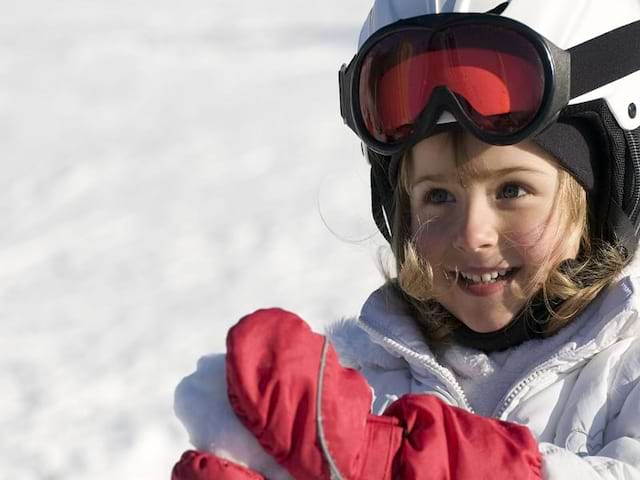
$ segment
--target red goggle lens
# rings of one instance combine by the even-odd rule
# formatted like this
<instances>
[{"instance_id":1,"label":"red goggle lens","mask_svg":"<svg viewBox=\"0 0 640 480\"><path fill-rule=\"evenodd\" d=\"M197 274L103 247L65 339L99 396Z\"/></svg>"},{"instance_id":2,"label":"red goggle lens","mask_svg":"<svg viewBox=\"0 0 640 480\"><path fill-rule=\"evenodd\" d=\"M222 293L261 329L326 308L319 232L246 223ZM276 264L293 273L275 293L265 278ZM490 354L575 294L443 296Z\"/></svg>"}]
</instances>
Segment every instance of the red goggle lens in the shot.
<instances>
[{"instance_id":1,"label":"red goggle lens","mask_svg":"<svg viewBox=\"0 0 640 480\"><path fill-rule=\"evenodd\" d=\"M369 134L378 141L389 144L403 142L414 132L416 120L427 106L435 89L445 87L454 95L467 118L484 132L509 134L521 130L531 122L541 108L545 85L544 67L539 54L531 42L516 32L506 29L483 25L458 25L434 32L423 29L406 30L388 35L370 49L362 63L359 84L360 111Z\"/></svg>"}]
</instances>

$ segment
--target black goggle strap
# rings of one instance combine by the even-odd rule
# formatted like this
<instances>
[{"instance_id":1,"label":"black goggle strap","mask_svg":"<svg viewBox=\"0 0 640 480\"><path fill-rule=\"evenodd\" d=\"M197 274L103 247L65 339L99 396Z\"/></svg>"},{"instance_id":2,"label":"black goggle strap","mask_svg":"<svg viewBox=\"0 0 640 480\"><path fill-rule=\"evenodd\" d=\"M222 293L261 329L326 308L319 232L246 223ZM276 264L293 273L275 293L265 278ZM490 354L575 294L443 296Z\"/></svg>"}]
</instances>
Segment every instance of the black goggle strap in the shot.
<instances>
[{"instance_id":1,"label":"black goggle strap","mask_svg":"<svg viewBox=\"0 0 640 480\"><path fill-rule=\"evenodd\" d=\"M623 77L640 70L640 20L623 26L568 49L571 56L571 87L570 98L574 98L608 84Z\"/></svg>"},{"instance_id":2,"label":"black goggle strap","mask_svg":"<svg viewBox=\"0 0 640 480\"><path fill-rule=\"evenodd\" d=\"M385 160L389 161L388 157L382 158L365 147L365 155L367 160L371 167L370 177L371 181L371 205L373 218L380 232L387 241L391 243L392 228L391 228L393 204L392 193L393 191L387 176L388 172L380 162Z\"/></svg>"},{"instance_id":3,"label":"black goggle strap","mask_svg":"<svg viewBox=\"0 0 640 480\"><path fill-rule=\"evenodd\" d=\"M568 49L571 56L571 98L575 98L630 74L640 70L640 21L635 21L577 45ZM349 102L349 89L340 92L342 117L346 120ZM343 65L339 75L339 85L341 89L352 74L348 65Z\"/></svg>"}]
</instances>

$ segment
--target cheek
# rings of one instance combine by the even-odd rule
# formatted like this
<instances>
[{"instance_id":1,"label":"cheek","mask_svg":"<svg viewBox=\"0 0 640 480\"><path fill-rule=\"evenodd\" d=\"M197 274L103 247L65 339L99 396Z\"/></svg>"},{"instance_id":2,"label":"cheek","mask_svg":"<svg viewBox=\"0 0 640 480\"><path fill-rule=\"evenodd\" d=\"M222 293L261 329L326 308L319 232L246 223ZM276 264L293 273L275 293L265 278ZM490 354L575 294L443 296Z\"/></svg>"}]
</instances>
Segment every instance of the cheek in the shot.
<instances>
[{"instance_id":1,"label":"cheek","mask_svg":"<svg viewBox=\"0 0 640 480\"><path fill-rule=\"evenodd\" d=\"M556 219L549 221L540 221L536 224L528 224L524 221L514 227L508 237L508 239L514 249L518 250L525 261L528 263L539 265L545 262L550 258L559 257L563 255L565 250L563 242L569 236L567 231L561 227L560 223Z\"/></svg>"},{"instance_id":2,"label":"cheek","mask_svg":"<svg viewBox=\"0 0 640 480\"><path fill-rule=\"evenodd\" d=\"M427 223L424 223L418 227L413 229L413 233L419 255L424 260L434 263L439 263L442 259L447 248L451 243L451 226L445 221L440 221L435 219Z\"/></svg>"}]
</instances>

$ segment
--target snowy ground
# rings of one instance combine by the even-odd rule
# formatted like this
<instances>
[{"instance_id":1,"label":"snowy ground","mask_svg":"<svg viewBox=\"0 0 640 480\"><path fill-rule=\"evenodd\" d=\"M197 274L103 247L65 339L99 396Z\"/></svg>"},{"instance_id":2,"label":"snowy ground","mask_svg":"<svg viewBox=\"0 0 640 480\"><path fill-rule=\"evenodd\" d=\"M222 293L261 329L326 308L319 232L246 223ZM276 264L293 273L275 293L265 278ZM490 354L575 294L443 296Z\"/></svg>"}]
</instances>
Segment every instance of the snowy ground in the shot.
<instances>
[{"instance_id":1,"label":"snowy ground","mask_svg":"<svg viewBox=\"0 0 640 480\"><path fill-rule=\"evenodd\" d=\"M0 191L0 393L0 478L9 480L168 479L171 465L188 445L186 434L172 413L173 388L204 353L222 350L226 329L243 314L261 306L279 305L298 312L318 328L327 322L355 313L366 296L381 280L376 267L376 245L383 244L368 216L368 175L355 137L340 122L337 97L337 68L353 54L360 25L370 6L370 0L277 1L201 0L67 0L63 3L43 0L0 1Z\"/></svg>"}]
</instances>

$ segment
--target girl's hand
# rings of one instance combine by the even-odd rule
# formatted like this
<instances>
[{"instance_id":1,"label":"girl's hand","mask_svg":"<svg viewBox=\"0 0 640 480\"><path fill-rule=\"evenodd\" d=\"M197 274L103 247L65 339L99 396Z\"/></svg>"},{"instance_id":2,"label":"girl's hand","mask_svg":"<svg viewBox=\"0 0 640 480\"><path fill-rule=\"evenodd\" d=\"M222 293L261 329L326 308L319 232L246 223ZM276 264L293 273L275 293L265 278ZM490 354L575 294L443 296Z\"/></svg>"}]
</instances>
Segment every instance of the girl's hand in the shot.
<instances>
[{"instance_id":1,"label":"girl's hand","mask_svg":"<svg viewBox=\"0 0 640 480\"><path fill-rule=\"evenodd\" d=\"M216 456L209 453L200 452L189 450L184 453L179 461L174 467L172 471L171 480L266 480L263 476L247 468Z\"/></svg>"}]
</instances>

